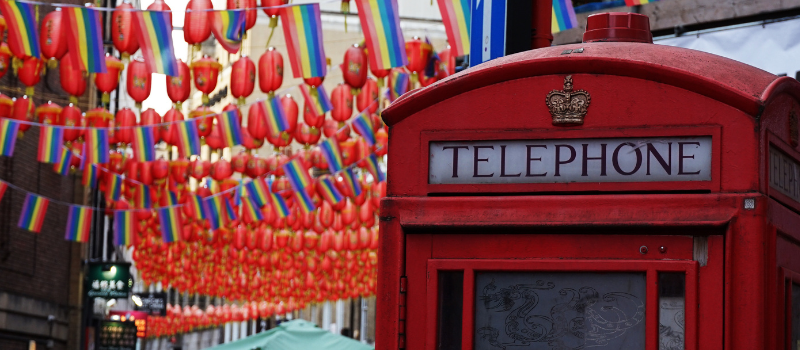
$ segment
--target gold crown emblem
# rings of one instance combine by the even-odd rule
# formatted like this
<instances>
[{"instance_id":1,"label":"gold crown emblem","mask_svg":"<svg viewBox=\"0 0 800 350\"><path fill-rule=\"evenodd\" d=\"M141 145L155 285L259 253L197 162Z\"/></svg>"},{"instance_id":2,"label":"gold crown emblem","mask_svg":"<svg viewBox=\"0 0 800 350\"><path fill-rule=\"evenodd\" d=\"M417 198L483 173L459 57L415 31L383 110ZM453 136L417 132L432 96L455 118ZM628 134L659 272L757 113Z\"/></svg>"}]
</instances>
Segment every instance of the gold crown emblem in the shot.
<instances>
[{"instance_id":1,"label":"gold crown emblem","mask_svg":"<svg viewBox=\"0 0 800 350\"><path fill-rule=\"evenodd\" d=\"M583 90L573 91L572 75L565 76L564 86L564 90L560 91L556 90L549 92L546 98L546 103L553 118L552 125L581 125L586 114L591 100L590 94Z\"/></svg>"}]
</instances>

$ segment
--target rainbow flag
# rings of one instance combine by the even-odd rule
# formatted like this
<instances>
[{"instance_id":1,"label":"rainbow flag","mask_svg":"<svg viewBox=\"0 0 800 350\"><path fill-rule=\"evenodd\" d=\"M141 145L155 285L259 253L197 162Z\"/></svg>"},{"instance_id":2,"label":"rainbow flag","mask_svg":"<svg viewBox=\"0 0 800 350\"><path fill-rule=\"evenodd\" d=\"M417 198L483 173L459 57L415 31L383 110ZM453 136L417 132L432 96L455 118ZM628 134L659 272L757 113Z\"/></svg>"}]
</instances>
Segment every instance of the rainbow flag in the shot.
<instances>
[{"instance_id":1,"label":"rainbow flag","mask_svg":"<svg viewBox=\"0 0 800 350\"><path fill-rule=\"evenodd\" d=\"M62 147L61 154L57 163L54 165L53 170L57 173L63 176L67 176L69 174L70 166L72 155L72 151L67 147Z\"/></svg>"},{"instance_id":2,"label":"rainbow flag","mask_svg":"<svg viewBox=\"0 0 800 350\"><path fill-rule=\"evenodd\" d=\"M114 173L110 173L106 185L106 201L110 202L119 200L120 195L123 181L122 177Z\"/></svg>"},{"instance_id":3,"label":"rainbow flag","mask_svg":"<svg viewBox=\"0 0 800 350\"><path fill-rule=\"evenodd\" d=\"M41 229L49 202L49 200L33 194L28 193L22 206L20 220L19 218L18 227L29 231L38 233Z\"/></svg>"},{"instance_id":4,"label":"rainbow flag","mask_svg":"<svg viewBox=\"0 0 800 350\"><path fill-rule=\"evenodd\" d=\"M238 219L238 215L234 209L232 204L229 198L225 197L223 197L223 201L225 205L225 209L227 217L229 221L236 220Z\"/></svg>"},{"instance_id":5,"label":"rainbow flag","mask_svg":"<svg viewBox=\"0 0 800 350\"><path fill-rule=\"evenodd\" d=\"M283 25L284 33L294 78L303 78L324 77L327 72L327 61L323 45L322 28L319 3L283 7L280 11L281 21Z\"/></svg>"},{"instance_id":6,"label":"rainbow flag","mask_svg":"<svg viewBox=\"0 0 800 350\"><path fill-rule=\"evenodd\" d=\"M398 70L393 70L391 73L391 79L392 83L390 87L390 101L393 101L399 97L407 92L409 87L409 80L410 74L402 72Z\"/></svg>"},{"instance_id":7,"label":"rainbow flag","mask_svg":"<svg viewBox=\"0 0 800 350\"><path fill-rule=\"evenodd\" d=\"M309 213L315 210L316 206L308 193L305 189L302 189L294 191L296 201L304 213Z\"/></svg>"},{"instance_id":8,"label":"rainbow flag","mask_svg":"<svg viewBox=\"0 0 800 350\"><path fill-rule=\"evenodd\" d=\"M657 0L625 0L625 4L630 7L631 6L647 4L649 3L659 1Z\"/></svg>"},{"instance_id":9,"label":"rainbow flag","mask_svg":"<svg viewBox=\"0 0 800 350\"><path fill-rule=\"evenodd\" d=\"M18 133L20 124L16 121L6 118L0 118L0 155L4 156L9 157L13 156L13 154Z\"/></svg>"},{"instance_id":10,"label":"rainbow flag","mask_svg":"<svg viewBox=\"0 0 800 350\"><path fill-rule=\"evenodd\" d=\"M270 191L263 178L255 178L251 181L244 185L245 188L249 197L256 203L259 208L267 204L269 200L269 193Z\"/></svg>"},{"instance_id":11,"label":"rainbow flag","mask_svg":"<svg viewBox=\"0 0 800 350\"><path fill-rule=\"evenodd\" d=\"M2 200L4 194L8 187L8 184L3 181L0 180L0 200Z\"/></svg>"},{"instance_id":12,"label":"rainbow flag","mask_svg":"<svg viewBox=\"0 0 800 350\"><path fill-rule=\"evenodd\" d=\"M93 215L93 211L90 207L70 206L69 209L65 237L66 240L81 242L87 242L89 237Z\"/></svg>"},{"instance_id":13,"label":"rainbow flag","mask_svg":"<svg viewBox=\"0 0 800 350\"><path fill-rule=\"evenodd\" d=\"M136 188L135 193L134 203L137 208L147 209L153 207L151 190L149 186L143 184L139 184Z\"/></svg>"},{"instance_id":14,"label":"rainbow flag","mask_svg":"<svg viewBox=\"0 0 800 350\"><path fill-rule=\"evenodd\" d=\"M33 4L9 0L7 1L0 1L0 9L8 27L8 35L9 47L14 56L23 58L26 57L32 57L41 58L41 52L39 44L39 37L36 20L36 10Z\"/></svg>"},{"instance_id":15,"label":"rainbow flag","mask_svg":"<svg viewBox=\"0 0 800 350\"><path fill-rule=\"evenodd\" d=\"M234 110L225 111L217 115L217 118L220 134L227 147L232 147L236 145L240 145L242 143L241 128L239 120L239 114L237 109L232 109Z\"/></svg>"},{"instance_id":16,"label":"rainbow flag","mask_svg":"<svg viewBox=\"0 0 800 350\"><path fill-rule=\"evenodd\" d=\"M151 73L159 73L174 77L179 75L178 70L178 66L175 56L172 38L172 32L171 13L162 11L137 11L133 12L134 18L138 26L138 41L140 45L145 62Z\"/></svg>"},{"instance_id":17,"label":"rainbow flag","mask_svg":"<svg viewBox=\"0 0 800 350\"><path fill-rule=\"evenodd\" d=\"M109 162L109 137L108 130L103 128L88 128L85 132L84 157L84 162L95 163L105 163Z\"/></svg>"},{"instance_id":18,"label":"rainbow flag","mask_svg":"<svg viewBox=\"0 0 800 350\"><path fill-rule=\"evenodd\" d=\"M164 206L176 206L180 204L178 196L175 192L171 191L166 191L165 196L163 196L166 205Z\"/></svg>"},{"instance_id":19,"label":"rainbow flag","mask_svg":"<svg viewBox=\"0 0 800 350\"><path fill-rule=\"evenodd\" d=\"M245 19L246 11L226 10L222 11L213 11L211 19L211 28L214 35L217 40L224 49L230 53L235 53L239 51L243 35L246 29L246 23Z\"/></svg>"},{"instance_id":20,"label":"rainbow flag","mask_svg":"<svg viewBox=\"0 0 800 350\"><path fill-rule=\"evenodd\" d=\"M299 159L295 158L283 165L284 172L292 187L296 191L304 189L311 184L311 180L307 170L302 164Z\"/></svg>"},{"instance_id":21,"label":"rainbow flag","mask_svg":"<svg viewBox=\"0 0 800 350\"><path fill-rule=\"evenodd\" d=\"M37 159L39 162L50 163L55 163L59 161L59 156L61 152L63 136L63 128L52 126L42 126L40 129L39 145Z\"/></svg>"},{"instance_id":22,"label":"rainbow flag","mask_svg":"<svg viewBox=\"0 0 800 350\"><path fill-rule=\"evenodd\" d=\"M181 220L178 206L170 206L170 207L160 208L156 210L158 215L162 237L164 243L172 243L180 240L181 225Z\"/></svg>"},{"instance_id":23,"label":"rainbow flag","mask_svg":"<svg viewBox=\"0 0 800 350\"><path fill-rule=\"evenodd\" d=\"M195 219L200 220L206 218L204 205L202 196L197 195L190 195L188 201L186 205L191 206L194 212Z\"/></svg>"},{"instance_id":24,"label":"rainbow flag","mask_svg":"<svg viewBox=\"0 0 800 350\"><path fill-rule=\"evenodd\" d=\"M121 246L128 246L133 244L133 237L135 230L135 213L132 211L114 211L114 222L113 226L114 234L114 244Z\"/></svg>"},{"instance_id":25,"label":"rainbow flag","mask_svg":"<svg viewBox=\"0 0 800 350\"><path fill-rule=\"evenodd\" d=\"M554 33L573 28L577 26L577 21L575 12L571 0L552 0L552 9L551 32ZM649 0L625 0L626 4L629 3L640 2L647 3ZM632 6L631 4L626 6Z\"/></svg>"},{"instance_id":26,"label":"rainbow flag","mask_svg":"<svg viewBox=\"0 0 800 350\"><path fill-rule=\"evenodd\" d=\"M358 115L353 121L352 126L364 139L370 147L376 145L376 140L372 120L368 112L363 112Z\"/></svg>"},{"instance_id":27,"label":"rainbow flag","mask_svg":"<svg viewBox=\"0 0 800 350\"><path fill-rule=\"evenodd\" d=\"M404 39L400 26L398 6L396 0L356 0L360 22L365 35L368 52L369 65L379 70L383 70L408 65Z\"/></svg>"},{"instance_id":28,"label":"rainbow flag","mask_svg":"<svg viewBox=\"0 0 800 350\"><path fill-rule=\"evenodd\" d=\"M329 166L331 172L338 172L344 168L344 163L340 148L338 142L335 138L326 138L319 146L322 154L325 158Z\"/></svg>"},{"instance_id":29,"label":"rainbow flag","mask_svg":"<svg viewBox=\"0 0 800 350\"><path fill-rule=\"evenodd\" d=\"M242 201L243 205L244 213L248 215L254 221L260 221L264 220L263 214L259 208L259 207L255 201L248 197L244 197Z\"/></svg>"},{"instance_id":30,"label":"rainbow flag","mask_svg":"<svg viewBox=\"0 0 800 350\"><path fill-rule=\"evenodd\" d=\"M284 218L290 215L290 210L284 198L278 194L271 191L268 191L270 200L272 206L279 218ZM273 187L270 179L269 188Z\"/></svg>"},{"instance_id":31,"label":"rainbow flag","mask_svg":"<svg viewBox=\"0 0 800 350\"><path fill-rule=\"evenodd\" d=\"M105 61L99 11L86 7L80 6L78 7L65 7L61 9L66 17L69 53L73 56L73 62L77 62L79 70L95 73L106 73L107 69Z\"/></svg>"},{"instance_id":32,"label":"rainbow flag","mask_svg":"<svg viewBox=\"0 0 800 350\"><path fill-rule=\"evenodd\" d=\"M290 127L289 122L281 102L280 101L280 97L276 96L271 99L266 99L258 103L258 105L262 110L263 115L266 117L268 128L271 135L278 135L282 132L288 130Z\"/></svg>"},{"instance_id":33,"label":"rainbow flag","mask_svg":"<svg viewBox=\"0 0 800 350\"><path fill-rule=\"evenodd\" d=\"M155 160L155 156L153 126L141 126L133 128L133 141L132 146L135 160L139 162L149 162Z\"/></svg>"},{"instance_id":34,"label":"rainbow flag","mask_svg":"<svg viewBox=\"0 0 800 350\"><path fill-rule=\"evenodd\" d=\"M350 191L353 195L355 197L359 196L362 192L362 188L355 175L352 168L348 168L340 174L343 178L345 183L348 187Z\"/></svg>"},{"instance_id":35,"label":"rainbow flag","mask_svg":"<svg viewBox=\"0 0 800 350\"><path fill-rule=\"evenodd\" d=\"M382 182L386 180L385 174L384 174L379 165L377 155L373 154L364 159L366 164L366 168L373 176L376 182Z\"/></svg>"},{"instance_id":36,"label":"rainbow flag","mask_svg":"<svg viewBox=\"0 0 800 350\"><path fill-rule=\"evenodd\" d=\"M93 164L89 164L83 168L82 180L82 186L89 188L95 188L97 184L98 175L99 171L97 167Z\"/></svg>"},{"instance_id":37,"label":"rainbow flag","mask_svg":"<svg viewBox=\"0 0 800 350\"><path fill-rule=\"evenodd\" d=\"M216 230L220 228L222 224L221 217L223 196L216 196L212 197L209 197L204 200L204 206L205 218L208 219L212 230Z\"/></svg>"},{"instance_id":38,"label":"rainbow flag","mask_svg":"<svg viewBox=\"0 0 800 350\"><path fill-rule=\"evenodd\" d=\"M332 104L323 86L318 86L316 90L311 90L309 86L305 84L301 84L300 89L305 101L306 106L313 115L320 117L324 116L328 111L332 110Z\"/></svg>"},{"instance_id":39,"label":"rainbow flag","mask_svg":"<svg viewBox=\"0 0 800 350\"><path fill-rule=\"evenodd\" d=\"M179 138L179 147L186 156L191 155L199 155L201 151L201 144L196 124L194 120L191 120L177 123L177 131Z\"/></svg>"},{"instance_id":40,"label":"rainbow flag","mask_svg":"<svg viewBox=\"0 0 800 350\"><path fill-rule=\"evenodd\" d=\"M470 37L469 32L471 20L470 0L438 0L438 6L445 26L447 38L451 48L451 54L457 57L469 54L470 50Z\"/></svg>"},{"instance_id":41,"label":"rainbow flag","mask_svg":"<svg viewBox=\"0 0 800 350\"><path fill-rule=\"evenodd\" d=\"M337 189L331 176L329 175L324 175L320 177L319 176L317 186L322 192L325 200L334 205L338 203L345 198Z\"/></svg>"}]
</instances>

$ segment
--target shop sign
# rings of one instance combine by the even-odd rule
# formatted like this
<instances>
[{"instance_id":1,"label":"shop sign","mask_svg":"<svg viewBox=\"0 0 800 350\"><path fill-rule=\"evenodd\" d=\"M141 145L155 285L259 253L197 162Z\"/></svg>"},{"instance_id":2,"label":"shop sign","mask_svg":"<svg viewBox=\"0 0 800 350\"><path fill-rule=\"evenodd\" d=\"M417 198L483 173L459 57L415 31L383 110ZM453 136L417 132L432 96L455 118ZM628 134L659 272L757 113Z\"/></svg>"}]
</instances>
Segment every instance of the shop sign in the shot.
<instances>
[{"instance_id":1,"label":"shop sign","mask_svg":"<svg viewBox=\"0 0 800 350\"><path fill-rule=\"evenodd\" d=\"M90 263L88 267L86 285L87 295L90 297L113 298L127 298L133 283L130 273L130 264L124 263Z\"/></svg>"},{"instance_id":2,"label":"shop sign","mask_svg":"<svg viewBox=\"0 0 800 350\"><path fill-rule=\"evenodd\" d=\"M134 294L134 297L141 301L141 306L134 300L135 309L146 313L153 316L166 316L166 300L167 298L166 293L160 292L162 293L148 293Z\"/></svg>"},{"instance_id":3,"label":"shop sign","mask_svg":"<svg viewBox=\"0 0 800 350\"><path fill-rule=\"evenodd\" d=\"M137 333L136 334L137 338L145 338L147 334L147 320L148 314L144 312L138 311L110 311L109 316L112 321L130 322L134 323L137 329Z\"/></svg>"},{"instance_id":4,"label":"shop sign","mask_svg":"<svg viewBox=\"0 0 800 350\"><path fill-rule=\"evenodd\" d=\"M621 138L472 141L434 141L429 144L429 184L495 184L601 182L655 182L678 181L710 181L712 165L712 138L708 136L685 137Z\"/></svg>"},{"instance_id":5,"label":"shop sign","mask_svg":"<svg viewBox=\"0 0 800 350\"><path fill-rule=\"evenodd\" d=\"M101 321L100 326L97 331L97 338L95 342L95 350L136 350L137 336L137 327L134 322L108 321Z\"/></svg>"},{"instance_id":6,"label":"shop sign","mask_svg":"<svg viewBox=\"0 0 800 350\"><path fill-rule=\"evenodd\" d=\"M769 154L769 183L771 188L781 193L800 203L800 186L797 181L800 181L800 164L796 161L770 145Z\"/></svg>"}]
</instances>

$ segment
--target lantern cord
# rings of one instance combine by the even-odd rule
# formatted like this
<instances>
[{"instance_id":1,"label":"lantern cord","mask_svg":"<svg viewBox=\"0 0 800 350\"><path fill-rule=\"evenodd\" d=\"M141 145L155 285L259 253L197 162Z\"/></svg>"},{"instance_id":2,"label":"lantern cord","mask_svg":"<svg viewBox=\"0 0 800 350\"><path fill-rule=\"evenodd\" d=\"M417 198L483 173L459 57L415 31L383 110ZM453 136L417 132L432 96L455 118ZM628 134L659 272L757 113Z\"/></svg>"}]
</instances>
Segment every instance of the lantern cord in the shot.
<instances>
[{"instance_id":1,"label":"lantern cord","mask_svg":"<svg viewBox=\"0 0 800 350\"><path fill-rule=\"evenodd\" d=\"M269 48L269 45L273 36L274 32L276 27L272 27L269 34L268 39L266 42L266 47Z\"/></svg>"}]
</instances>

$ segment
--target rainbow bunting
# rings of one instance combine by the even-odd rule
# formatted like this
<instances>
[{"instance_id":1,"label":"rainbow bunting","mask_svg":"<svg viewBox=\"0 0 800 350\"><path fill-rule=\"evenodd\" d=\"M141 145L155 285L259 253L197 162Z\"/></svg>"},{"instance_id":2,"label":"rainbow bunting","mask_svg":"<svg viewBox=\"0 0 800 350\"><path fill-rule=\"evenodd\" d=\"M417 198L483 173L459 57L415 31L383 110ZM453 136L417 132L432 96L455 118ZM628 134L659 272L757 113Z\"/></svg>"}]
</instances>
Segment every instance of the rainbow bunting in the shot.
<instances>
[{"instance_id":1,"label":"rainbow bunting","mask_svg":"<svg viewBox=\"0 0 800 350\"><path fill-rule=\"evenodd\" d=\"M399 70L392 70L390 79L392 83L389 90L390 94L390 101L394 102L393 101L401 96L407 92L409 87L409 80L410 74L406 73Z\"/></svg>"},{"instance_id":2,"label":"rainbow bunting","mask_svg":"<svg viewBox=\"0 0 800 350\"><path fill-rule=\"evenodd\" d=\"M255 178L251 181L244 185L248 196L256 203L259 208L267 204L269 200L268 195L270 190L266 186L264 179L259 177L260 178Z\"/></svg>"},{"instance_id":3,"label":"rainbow bunting","mask_svg":"<svg viewBox=\"0 0 800 350\"><path fill-rule=\"evenodd\" d=\"M62 147L61 154L57 163L53 165L53 170L57 173L63 176L67 176L69 174L70 166L72 155L72 151L67 147Z\"/></svg>"},{"instance_id":4,"label":"rainbow bunting","mask_svg":"<svg viewBox=\"0 0 800 350\"><path fill-rule=\"evenodd\" d=\"M657 0L625 0L625 5L630 7L631 6L647 4L649 3L659 1Z\"/></svg>"},{"instance_id":5,"label":"rainbow bunting","mask_svg":"<svg viewBox=\"0 0 800 350\"><path fill-rule=\"evenodd\" d=\"M470 41L469 28L471 21L471 13L470 0L438 0L438 5L446 31L447 38L451 48L451 55L458 57L469 54L470 50Z\"/></svg>"},{"instance_id":6,"label":"rainbow bunting","mask_svg":"<svg viewBox=\"0 0 800 350\"><path fill-rule=\"evenodd\" d=\"M84 162L95 163L107 163L109 160L109 135L107 129L94 128L90 128L85 131L84 158Z\"/></svg>"},{"instance_id":7,"label":"rainbow bunting","mask_svg":"<svg viewBox=\"0 0 800 350\"><path fill-rule=\"evenodd\" d=\"M385 175L381 169L379 165L377 155L373 154L364 159L366 166L367 170L372 174L376 182L382 182L386 180Z\"/></svg>"},{"instance_id":8,"label":"rainbow bunting","mask_svg":"<svg viewBox=\"0 0 800 350\"><path fill-rule=\"evenodd\" d=\"M6 1L0 1L0 7L8 28L8 35L9 47L14 56L19 57L32 57L41 58L41 53L39 43L39 37L36 20L36 10L33 4L10 0Z\"/></svg>"},{"instance_id":9,"label":"rainbow bunting","mask_svg":"<svg viewBox=\"0 0 800 350\"><path fill-rule=\"evenodd\" d=\"M358 115L352 122L352 126L356 131L359 134L363 137L367 144L371 147L376 144L376 140L372 120L367 111Z\"/></svg>"},{"instance_id":10,"label":"rainbow bunting","mask_svg":"<svg viewBox=\"0 0 800 350\"><path fill-rule=\"evenodd\" d=\"M230 53L235 53L239 51L243 35L246 29L245 15L246 11L224 10L222 11L213 11L211 19L211 29L215 37L224 49Z\"/></svg>"},{"instance_id":11,"label":"rainbow bunting","mask_svg":"<svg viewBox=\"0 0 800 350\"><path fill-rule=\"evenodd\" d=\"M153 207L152 198L150 187L146 185L141 184L137 186L136 185L134 203L136 207L144 209Z\"/></svg>"},{"instance_id":12,"label":"rainbow bunting","mask_svg":"<svg viewBox=\"0 0 800 350\"><path fill-rule=\"evenodd\" d=\"M344 163L338 142L335 138L326 138L319 146L322 154L325 158L329 166L331 172L338 172L344 168Z\"/></svg>"},{"instance_id":13,"label":"rainbow bunting","mask_svg":"<svg viewBox=\"0 0 800 350\"><path fill-rule=\"evenodd\" d=\"M228 221L238 220L238 216L235 210L234 209L232 204L229 198L225 197L223 199L227 216Z\"/></svg>"},{"instance_id":14,"label":"rainbow bunting","mask_svg":"<svg viewBox=\"0 0 800 350\"><path fill-rule=\"evenodd\" d=\"M100 24L100 12L91 8L81 6L79 7L65 7L61 9L66 17L69 53L72 55L72 62L77 65L79 70L95 73L106 73L107 69L104 55L102 35L102 27Z\"/></svg>"},{"instance_id":15,"label":"rainbow bunting","mask_svg":"<svg viewBox=\"0 0 800 350\"><path fill-rule=\"evenodd\" d=\"M243 187L242 189L242 180L240 179L238 184L234 189L234 204L238 206L241 205L242 201L241 200Z\"/></svg>"},{"instance_id":16,"label":"rainbow bunting","mask_svg":"<svg viewBox=\"0 0 800 350\"><path fill-rule=\"evenodd\" d=\"M577 26L577 21L575 12L571 0L552 0L552 9L551 32L554 33L573 28ZM633 2L643 2L647 4L648 0L625 0L626 3Z\"/></svg>"},{"instance_id":17,"label":"rainbow bunting","mask_svg":"<svg viewBox=\"0 0 800 350\"><path fill-rule=\"evenodd\" d=\"M151 73L158 73L165 74L169 76L178 76L178 65L175 56L172 38L172 32L171 13L162 11L138 11L133 13L138 29L138 42L140 45L145 62Z\"/></svg>"},{"instance_id":18,"label":"rainbow bunting","mask_svg":"<svg viewBox=\"0 0 800 350\"><path fill-rule=\"evenodd\" d=\"M305 105L314 116L323 117L328 111L332 110L332 104L323 86L319 86L312 91L307 84L301 84L300 89L305 101Z\"/></svg>"},{"instance_id":19,"label":"rainbow bunting","mask_svg":"<svg viewBox=\"0 0 800 350\"><path fill-rule=\"evenodd\" d=\"M208 219L212 230L217 230L222 225L221 214L222 208L222 204L223 196L215 196L204 199L204 206L205 218Z\"/></svg>"},{"instance_id":20,"label":"rainbow bunting","mask_svg":"<svg viewBox=\"0 0 800 350\"><path fill-rule=\"evenodd\" d=\"M45 163L55 163L59 161L59 157L61 153L63 134L63 128L52 126L41 126L40 131L39 146L38 150L37 161Z\"/></svg>"},{"instance_id":21,"label":"rainbow bunting","mask_svg":"<svg viewBox=\"0 0 800 350\"><path fill-rule=\"evenodd\" d=\"M19 218L18 227L29 231L38 233L41 229L49 202L47 199L33 194L28 193L22 206L20 220Z\"/></svg>"},{"instance_id":22,"label":"rainbow bunting","mask_svg":"<svg viewBox=\"0 0 800 350\"><path fill-rule=\"evenodd\" d=\"M194 155L199 155L201 151L201 144L196 124L193 120L177 123L177 131L179 138L179 149L183 152L185 156Z\"/></svg>"},{"instance_id":23,"label":"rainbow bunting","mask_svg":"<svg viewBox=\"0 0 800 350\"><path fill-rule=\"evenodd\" d=\"M114 244L121 246L129 246L133 244L133 237L135 230L135 212L131 211L114 211L114 222L113 226L114 234Z\"/></svg>"},{"instance_id":24,"label":"rainbow bunting","mask_svg":"<svg viewBox=\"0 0 800 350\"><path fill-rule=\"evenodd\" d=\"M323 45L322 28L319 3L290 6L281 8L280 15L294 78L303 78L324 77L327 72L327 61Z\"/></svg>"},{"instance_id":25,"label":"rainbow bunting","mask_svg":"<svg viewBox=\"0 0 800 350\"><path fill-rule=\"evenodd\" d=\"M347 185L350 191L349 192L353 194L354 198L362 194L362 190L361 186L356 177L353 171L353 168L348 168L339 174L343 177L345 185Z\"/></svg>"},{"instance_id":26,"label":"rainbow bunting","mask_svg":"<svg viewBox=\"0 0 800 350\"><path fill-rule=\"evenodd\" d=\"M0 181L0 199L1 201L9 185L2 181Z\"/></svg>"},{"instance_id":27,"label":"rainbow bunting","mask_svg":"<svg viewBox=\"0 0 800 350\"><path fill-rule=\"evenodd\" d=\"M157 212L159 220L162 237L164 243L172 243L178 241L180 238L180 234L182 225L178 206L174 206L157 209Z\"/></svg>"},{"instance_id":28,"label":"rainbow bunting","mask_svg":"<svg viewBox=\"0 0 800 350\"><path fill-rule=\"evenodd\" d=\"M266 118L270 135L278 135L282 132L288 130L290 127L289 122L279 97L277 96L270 99L266 99L258 103L258 105L261 109L263 114Z\"/></svg>"},{"instance_id":29,"label":"rainbow bunting","mask_svg":"<svg viewBox=\"0 0 800 350\"><path fill-rule=\"evenodd\" d=\"M88 164L90 165L83 168L82 181L82 185L87 188L94 188L97 184L98 175L98 171L97 167L93 164Z\"/></svg>"},{"instance_id":30,"label":"rainbow bunting","mask_svg":"<svg viewBox=\"0 0 800 350\"><path fill-rule=\"evenodd\" d=\"M280 195L271 191L268 191L270 202L279 218L285 218L290 214L290 210L284 198ZM269 188L273 187L270 179Z\"/></svg>"},{"instance_id":31,"label":"rainbow bunting","mask_svg":"<svg viewBox=\"0 0 800 350\"><path fill-rule=\"evenodd\" d=\"M304 188L300 190L294 190L296 200L301 209L305 213L309 213L315 210L316 206L308 193Z\"/></svg>"},{"instance_id":32,"label":"rainbow bunting","mask_svg":"<svg viewBox=\"0 0 800 350\"><path fill-rule=\"evenodd\" d=\"M106 189L106 201L110 202L119 200L121 193L122 184L123 180L122 177L114 173L109 173L107 178Z\"/></svg>"},{"instance_id":33,"label":"rainbow bunting","mask_svg":"<svg viewBox=\"0 0 800 350\"><path fill-rule=\"evenodd\" d=\"M302 164L299 159L295 158L283 165L284 172L292 187L296 191L304 189L311 184L311 180L307 170Z\"/></svg>"},{"instance_id":34,"label":"rainbow bunting","mask_svg":"<svg viewBox=\"0 0 800 350\"><path fill-rule=\"evenodd\" d=\"M81 242L87 242L89 237L94 210L88 207L70 206L69 209L65 237L66 240Z\"/></svg>"},{"instance_id":35,"label":"rainbow bunting","mask_svg":"<svg viewBox=\"0 0 800 350\"><path fill-rule=\"evenodd\" d=\"M20 124L16 121L10 119L4 118L0 118L0 155L9 157L13 156L13 154L18 133Z\"/></svg>"},{"instance_id":36,"label":"rainbow bunting","mask_svg":"<svg viewBox=\"0 0 800 350\"><path fill-rule=\"evenodd\" d=\"M400 26L399 15L397 0L356 0L360 22L365 35L369 60L369 66L379 70L383 70L408 65L404 39Z\"/></svg>"},{"instance_id":37,"label":"rainbow bunting","mask_svg":"<svg viewBox=\"0 0 800 350\"><path fill-rule=\"evenodd\" d=\"M194 213L195 219L200 220L206 218L204 205L202 197L198 195L190 195L188 201L187 205L191 206Z\"/></svg>"},{"instance_id":38,"label":"rainbow bunting","mask_svg":"<svg viewBox=\"0 0 800 350\"><path fill-rule=\"evenodd\" d=\"M263 214L259 208L255 201L248 197L244 197L243 200L244 213L248 215L254 221L260 221L264 220Z\"/></svg>"},{"instance_id":39,"label":"rainbow bunting","mask_svg":"<svg viewBox=\"0 0 800 350\"><path fill-rule=\"evenodd\" d=\"M218 126L220 134L227 147L232 147L236 145L240 145L242 143L241 128L238 110L234 108L233 110L225 111L217 115Z\"/></svg>"},{"instance_id":40,"label":"rainbow bunting","mask_svg":"<svg viewBox=\"0 0 800 350\"><path fill-rule=\"evenodd\" d=\"M180 205L178 196L175 192L171 191L166 191L165 196L161 196L163 197L166 205L163 206L177 206L179 203Z\"/></svg>"},{"instance_id":41,"label":"rainbow bunting","mask_svg":"<svg viewBox=\"0 0 800 350\"><path fill-rule=\"evenodd\" d=\"M337 189L331 176L329 175L324 175L320 177L319 176L317 186L322 191L324 199L333 205L338 204L344 197Z\"/></svg>"},{"instance_id":42,"label":"rainbow bunting","mask_svg":"<svg viewBox=\"0 0 800 350\"><path fill-rule=\"evenodd\" d=\"M139 162L148 162L156 160L155 158L153 126L141 126L139 127L133 128L133 141L132 146L135 160Z\"/></svg>"}]
</instances>

